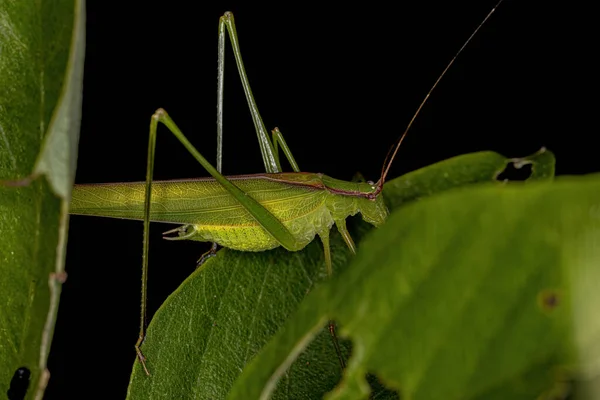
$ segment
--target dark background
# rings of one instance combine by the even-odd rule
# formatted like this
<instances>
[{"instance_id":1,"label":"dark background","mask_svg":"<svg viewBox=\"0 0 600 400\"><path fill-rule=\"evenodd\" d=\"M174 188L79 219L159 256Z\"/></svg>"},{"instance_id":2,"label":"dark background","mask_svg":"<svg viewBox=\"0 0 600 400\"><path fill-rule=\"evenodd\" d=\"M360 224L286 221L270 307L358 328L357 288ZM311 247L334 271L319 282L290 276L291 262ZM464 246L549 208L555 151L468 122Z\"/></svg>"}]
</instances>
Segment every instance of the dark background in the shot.
<instances>
[{"instance_id":1,"label":"dark background","mask_svg":"<svg viewBox=\"0 0 600 400\"><path fill-rule=\"evenodd\" d=\"M392 10L369 1L328 8L302 2L297 5L214 2L193 8L190 1L165 0L125 6L110 2L88 1L83 116L76 183L140 181L145 178L148 127L153 110L163 106L208 160L215 160L217 36L218 17L226 10L234 11L247 73L267 128L280 127L302 170L349 180L357 170L376 181L386 154L445 65L490 10L496 1L442 2L398 2ZM415 123L390 173L391 178L452 156L480 150L493 150L511 157L529 155L544 145L557 154L557 174L580 174L599 170L593 138L597 130L591 113L596 94L591 88L597 45L583 16L592 11L557 2L505 0L446 76ZM142 231L141 222L75 216L71 218L66 266L69 277L64 287L49 366L52 375L46 398L89 397L124 398L138 332ZM263 170L260 151L229 47L226 68L224 174L258 173ZM151 314L194 269L196 259L208 248L197 242L167 242L160 239L166 226L151 226L149 305ZM208 176L166 129L159 130L155 179L170 179Z\"/></svg>"}]
</instances>

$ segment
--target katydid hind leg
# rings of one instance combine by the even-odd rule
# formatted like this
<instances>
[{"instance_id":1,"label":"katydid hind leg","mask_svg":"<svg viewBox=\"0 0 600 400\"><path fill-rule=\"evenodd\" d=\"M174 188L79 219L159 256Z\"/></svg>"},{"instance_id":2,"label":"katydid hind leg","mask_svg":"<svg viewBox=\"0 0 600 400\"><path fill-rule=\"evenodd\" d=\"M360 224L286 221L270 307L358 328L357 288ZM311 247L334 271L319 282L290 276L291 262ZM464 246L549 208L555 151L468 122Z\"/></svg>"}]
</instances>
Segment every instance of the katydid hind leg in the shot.
<instances>
[{"instance_id":1,"label":"katydid hind leg","mask_svg":"<svg viewBox=\"0 0 600 400\"><path fill-rule=\"evenodd\" d=\"M327 229L322 232L318 233L323 245L324 251L324 255L328 277L331 278L333 272L332 268L332 264L330 247L329 234L329 230ZM329 320L328 327L330 334L339 362L341 369L344 370L345 368L345 363L344 359L336 332L335 325L335 321Z\"/></svg>"},{"instance_id":2,"label":"katydid hind leg","mask_svg":"<svg viewBox=\"0 0 600 400\"><path fill-rule=\"evenodd\" d=\"M299 250L303 247L277 217L276 217L257 201L248 195L217 171L215 167L207 161L193 145L189 141L166 112L164 109L158 109L152 117L151 130L151 140L155 142L158 122L166 126L171 133L177 138L188 151L218 183L242 205L264 229L276 239L281 246L288 250L293 251ZM153 165L154 160L152 155L152 161L148 163ZM149 203L149 193L147 193L148 201Z\"/></svg>"},{"instance_id":3,"label":"katydid hind leg","mask_svg":"<svg viewBox=\"0 0 600 400\"><path fill-rule=\"evenodd\" d=\"M220 19L219 24L219 39L218 88L218 94L221 104L218 113L222 117L222 94L224 83L224 61L225 31L228 31L237 67L253 121L257 135L265 169L267 173L277 173L282 171L278 158L275 154L273 145L267 133L267 130L260 114L250 86L249 81L244 66L239 46L239 40L236 29L233 14L227 11ZM222 127L222 119L218 126Z\"/></svg>"},{"instance_id":4,"label":"katydid hind leg","mask_svg":"<svg viewBox=\"0 0 600 400\"><path fill-rule=\"evenodd\" d=\"M218 54L218 92L217 121L218 153L222 154L223 121L222 123L223 107L224 77L225 30L228 30L237 66L254 124L257 135L266 172L271 173L283 172L281 166L277 149L279 143L294 172L301 172L292 154L278 128L276 128L272 131L273 139L269 139L265 125L260 114L250 86L249 82L242 59L237 32L233 15L232 13L228 12L221 17L219 25ZM222 156L218 155L217 162L217 168L221 173L220 164Z\"/></svg>"},{"instance_id":5,"label":"katydid hind leg","mask_svg":"<svg viewBox=\"0 0 600 400\"><path fill-rule=\"evenodd\" d=\"M218 45L218 64L217 73L218 75L217 80L218 84L217 91L217 153L216 168L219 173L222 173L223 140L223 109L224 87L225 48L225 38L224 25L221 21L219 24Z\"/></svg>"},{"instance_id":6,"label":"katydid hind leg","mask_svg":"<svg viewBox=\"0 0 600 400\"><path fill-rule=\"evenodd\" d=\"M219 173L223 173L222 167L223 151L223 111L224 89L224 78L225 56L225 41L224 24L219 23L218 48L218 59L217 80L218 84L217 91L217 147L216 168ZM196 265L196 269L200 266L209 258L216 255L217 243L213 242L210 249L200 257Z\"/></svg>"},{"instance_id":7,"label":"katydid hind leg","mask_svg":"<svg viewBox=\"0 0 600 400\"><path fill-rule=\"evenodd\" d=\"M301 245L281 222L258 202L247 195L240 189L227 179L202 156L183 134L174 122L163 109L158 109L151 119L148 152L144 207L144 219L142 274L142 280L140 326L139 336L135 346L137 357L143 367L146 374L150 374L146 364L146 358L143 354L140 347L144 340L146 327L147 289L150 215L152 184L158 122L164 124L168 129L183 145L202 166L253 216L262 227L266 230L287 250L299 250Z\"/></svg>"},{"instance_id":8,"label":"katydid hind leg","mask_svg":"<svg viewBox=\"0 0 600 400\"><path fill-rule=\"evenodd\" d=\"M267 173L274 173L282 171L278 153L278 146L280 145L288 161L295 172L300 172L299 167L294 158L291 151L278 128L275 128L272 132L273 138L271 142L266 134L266 129L259 112L250 87L241 56L233 15L229 12L220 18L219 31L219 93L221 93L223 86L223 77L224 65L221 58L224 50L224 34L225 28L227 28L234 53L237 66L252 116L257 134L265 168ZM327 270L329 277L333 274L329 241L329 230L319 235L323 243ZM336 333L334 321L329 321L329 331L342 369L345 369L345 363ZM218 124L221 130L221 139L222 133L222 103L219 108ZM220 94L219 101L222 102L222 95Z\"/></svg>"},{"instance_id":9,"label":"katydid hind leg","mask_svg":"<svg viewBox=\"0 0 600 400\"><path fill-rule=\"evenodd\" d=\"M142 275L141 294L140 328L138 339L135 345L136 354L146 374L150 375L149 371L146 364L146 359L141 350L141 346L145 338L146 324L147 294L148 259L149 251L149 229L150 219L151 191L153 174L154 160L156 144L156 130L158 121L152 117L150 127L150 133L148 147L147 165L144 204L143 233Z\"/></svg>"}]
</instances>

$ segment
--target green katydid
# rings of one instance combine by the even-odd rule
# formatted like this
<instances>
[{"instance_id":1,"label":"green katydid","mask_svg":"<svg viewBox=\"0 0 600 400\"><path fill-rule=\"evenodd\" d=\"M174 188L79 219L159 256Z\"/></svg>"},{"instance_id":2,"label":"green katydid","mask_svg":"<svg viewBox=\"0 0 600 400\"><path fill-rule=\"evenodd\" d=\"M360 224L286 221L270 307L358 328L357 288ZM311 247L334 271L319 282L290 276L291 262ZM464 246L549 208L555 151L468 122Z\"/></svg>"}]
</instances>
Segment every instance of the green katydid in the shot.
<instances>
[{"instance_id":1,"label":"green katydid","mask_svg":"<svg viewBox=\"0 0 600 400\"><path fill-rule=\"evenodd\" d=\"M209 256L213 255L217 245L244 251L262 251L281 246L290 251L300 251L318 235L323 244L327 273L332 274L329 233L334 223L352 253L356 253L356 247L346 227L345 218L360 213L364 220L377 227L385 222L388 212L381 194L386 176L401 144L416 117L439 82L458 56L503 0L500 0L466 41L440 75L420 105L384 163L381 176L377 182L350 182L334 179L323 174L301 172L281 133L276 127L269 138L251 91L242 60L233 15L227 11L220 19L218 49L217 160L216 169L197 151L163 109L157 110L151 119L146 182L76 185L73 192L70 213L78 215L91 215L144 221L142 284L142 301L139 338L135 346L138 359L149 376L145 360L140 348L145 336L146 318L146 293L150 221L184 224L165 233L168 240L192 240L214 242ZM225 35L227 30L233 49L237 66L256 130L266 173L225 177L221 175L222 155L224 64ZM156 132L160 121L213 177L193 180L153 181ZM279 146L295 172L291 173L282 172L279 156ZM330 331L342 368L344 363L337 341L332 321Z\"/></svg>"}]
</instances>

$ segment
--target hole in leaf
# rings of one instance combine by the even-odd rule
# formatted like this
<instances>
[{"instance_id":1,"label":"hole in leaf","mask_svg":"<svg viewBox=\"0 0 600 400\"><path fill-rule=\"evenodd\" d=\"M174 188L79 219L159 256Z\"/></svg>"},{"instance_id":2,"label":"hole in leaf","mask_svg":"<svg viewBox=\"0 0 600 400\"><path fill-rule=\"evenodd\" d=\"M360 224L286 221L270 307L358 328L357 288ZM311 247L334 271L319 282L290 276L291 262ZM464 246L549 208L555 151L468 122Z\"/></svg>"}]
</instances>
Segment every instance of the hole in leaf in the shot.
<instances>
[{"instance_id":1,"label":"hole in leaf","mask_svg":"<svg viewBox=\"0 0 600 400\"><path fill-rule=\"evenodd\" d=\"M497 180L502 182L506 180L513 181L523 181L527 179L531 176L532 170L532 164L528 163L519 165L520 168L515 167L515 162L510 162L504 170L504 171L497 176Z\"/></svg>"},{"instance_id":2,"label":"hole in leaf","mask_svg":"<svg viewBox=\"0 0 600 400\"><path fill-rule=\"evenodd\" d=\"M560 304L560 294L555 290L551 290L549 289L541 291L538 295L538 303L541 308L546 312L550 312L557 308Z\"/></svg>"},{"instance_id":3,"label":"hole in leaf","mask_svg":"<svg viewBox=\"0 0 600 400\"><path fill-rule=\"evenodd\" d=\"M10 400L20 400L24 399L28 389L30 381L30 377L31 373L29 369L25 367L20 367L14 373L10 383L9 389L7 392L7 398Z\"/></svg>"}]
</instances>

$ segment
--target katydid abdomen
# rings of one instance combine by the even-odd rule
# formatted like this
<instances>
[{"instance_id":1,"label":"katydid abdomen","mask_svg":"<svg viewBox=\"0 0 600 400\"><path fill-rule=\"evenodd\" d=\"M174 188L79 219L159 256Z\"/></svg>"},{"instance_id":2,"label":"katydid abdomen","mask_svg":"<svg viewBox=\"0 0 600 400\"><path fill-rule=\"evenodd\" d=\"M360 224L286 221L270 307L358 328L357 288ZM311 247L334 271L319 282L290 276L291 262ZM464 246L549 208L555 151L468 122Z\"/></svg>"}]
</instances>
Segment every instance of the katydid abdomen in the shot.
<instances>
[{"instance_id":1,"label":"katydid abdomen","mask_svg":"<svg viewBox=\"0 0 600 400\"><path fill-rule=\"evenodd\" d=\"M282 173L232 176L227 178L249 196L258 202L282 222L296 240L299 250L312 241L316 234L323 235L328 233L334 223L339 223L349 216L362 213L365 220L377 226L385 221L387 210L380 196L372 200L365 198L363 194L372 191L371 184L340 181L320 174L308 173ZM264 229L240 202L215 180L203 179L152 182L150 221L185 224L184 228L179 231L180 236L169 238L214 242L228 248L245 251L262 251L272 249L281 244ZM70 213L72 214L143 220L144 210L145 182L104 184L76 185L73 192Z\"/></svg>"}]
</instances>

